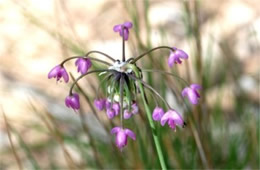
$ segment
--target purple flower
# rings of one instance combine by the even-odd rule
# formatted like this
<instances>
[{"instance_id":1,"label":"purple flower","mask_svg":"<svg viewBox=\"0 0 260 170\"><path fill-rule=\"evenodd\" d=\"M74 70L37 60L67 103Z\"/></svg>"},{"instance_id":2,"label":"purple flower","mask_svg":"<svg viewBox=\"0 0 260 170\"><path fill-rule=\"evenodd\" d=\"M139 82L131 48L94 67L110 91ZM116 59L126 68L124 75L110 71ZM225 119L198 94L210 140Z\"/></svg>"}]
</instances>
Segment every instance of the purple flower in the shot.
<instances>
[{"instance_id":1,"label":"purple flower","mask_svg":"<svg viewBox=\"0 0 260 170\"><path fill-rule=\"evenodd\" d=\"M128 119L132 117L133 114L137 114L139 110L138 106L137 106L136 102L134 102L131 107L131 111L130 111L127 109L124 110L124 119Z\"/></svg>"},{"instance_id":2,"label":"purple flower","mask_svg":"<svg viewBox=\"0 0 260 170\"><path fill-rule=\"evenodd\" d=\"M114 109L112 108L108 108L106 112L107 115L109 119L113 119L114 118L116 114Z\"/></svg>"},{"instance_id":3,"label":"purple flower","mask_svg":"<svg viewBox=\"0 0 260 170\"><path fill-rule=\"evenodd\" d=\"M197 90L200 90L201 88L201 86L197 84L191 84L190 87L188 87L184 88L182 92L182 96L185 97L187 96L190 102L195 105L198 104L198 99L199 101L200 96Z\"/></svg>"},{"instance_id":4,"label":"purple flower","mask_svg":"<svg viewBox=\"0 0 260 170\"><path fill-rule=\"evenodd\" d=\"M123 114L124 118L124 119L128 119L132 117L132 113L127 109L124 110L124 116Z\"/></svg>"},{"instance_id":5,"label":"purple flower","mask_svg":"<svg viewBox=\"0 0 260 170\"><path fill-rule=\"evenodd\" d=\"M129 29L133 27L131 26L133 26L131 22L126 22L123 24L119 24L114 26L113 30L115 31L113 32L119 32L120 36L123 36L123 29L124 31L124 40L128 40L129 34Z\"/></svg>"},{"instance_id":6,"label":"purple flower","mask_svg":"<svg viewBox=\"0 0 260 170\"><path fill-rule=\"evenodd\" d=\"M120 149L121 149L125 146L127 145L127 141L128 137L133 138L131 139L136 140L136 136L135 133L128 129L124 129L120 127L115 127L111 130L111 134L116 134L116 146Z\"/></svg>"},{"instance_id":7,"label":"purple flower","mask_svg":"<svg viewBox=\"0 0 260 170\"><path fill-rule=\"evenodd\" d=\"M170 55L168 59L168 63L169 67L173 67L174 63L177 64L179 63L180 64L182 63L181 59L188 59L188 57L187 53L186 53L182 50L178 49L174 47L173 46L174 51L171 51Z\"/></svg>"},{"instance_id":8,"label":"purple flower","mask_svg":"<svg viewBox=\"0 0 260 170\"><path fill-rule=\"evenodd\" d=\"M69 77L67 72L66 72L65 68L60 65L55 66L48 74L48 78L50 79L53 78L53 77L57 79L58 82L63 76L64 81L67 83L69 81Z\"/></svg>"},{"instance_id":9,"label":"purple flower","mask_svg":"<svg viewBox=\"0 0 260 170\"><path fill-rule=\"evenodd\" d=\"M112 108L111 107L111 102L110 101L106 99L105 104L106 109Z\"/></svg>"},{"instance_id":10,"label":"purple flower","mask_svg":"<svg viewBox=\"0 0 260 170\"><path fill-rule=\"evenodd\" d=\"M105 108L106 100L107 99L96 99L94 102L95 105L97 109L101 110L100 111L104 109Z\"/></svg>"},{"instance_id":11,"label":"purple flower","mask_svg":"<svg viewBox=\"0 0 260 170\"><path fill-rule=\"evenodd\" d=\"M85 74L92 65L91 61L89 60L91 59L85 58L78 58L75 63L75 64L78 68L78 72L81 72L81 74Z\"/></svg>"},{"instance_id":12,"label":"purple flower","mask_svg":"<svg viewBox=\"0 0 260 170\"><path fill-rule=\"evenodd\" d=\"M73 94L69 96L66 97L65 102L65 103L68 108L73 108L71 109L78 110L80 107L79 96L76 92L75 94Z\"/></svg>"},{"instance_id":13,"label":"purple flower","mask_svg":"<svg viewBox=\"0 0 260 170\"><path fill-rule=\"evenodd\" d=\"M131 109L132 114L137 114L139 110L138 106L137 106L136 102L134 102L131 107L132 111Z\"/></svg>"},{"instance_id":14,"label":"purple flower","mask_svg":"<svg viewBox=\"0 0 260 170\"><path fill-rule=\"evenodd\" d=\"M115 112L115 115L118 115L120 111L120 107L119 103L113 103L112 108Z\"/></svg>"},{"instance_id":15,"label":"purple flower","mask_svg":"<svg viewBox=\"0 0 260 170\"><path fill-rule=\"evenodd\" d=\"M164 114L164 110L161 108L160 107L156 107L153 112L152 117L154 121L160 121L162 117Z\"/></svg>"},{"instance_id":16,"label":"purple flower","mask_svg":"<svg viewBox=\"0 0 260 170\"><path fill-rule=\"evenodd\" d=\"M174 110L170 110L168 111L162 116L161 121L161 125L164 126L167 121L169 126L169 127L173 129L175 129L176 125L182 126L182 127L184 126L184 122L183 119L179 113L178 113Z\"/></svg>"}]
</instances>

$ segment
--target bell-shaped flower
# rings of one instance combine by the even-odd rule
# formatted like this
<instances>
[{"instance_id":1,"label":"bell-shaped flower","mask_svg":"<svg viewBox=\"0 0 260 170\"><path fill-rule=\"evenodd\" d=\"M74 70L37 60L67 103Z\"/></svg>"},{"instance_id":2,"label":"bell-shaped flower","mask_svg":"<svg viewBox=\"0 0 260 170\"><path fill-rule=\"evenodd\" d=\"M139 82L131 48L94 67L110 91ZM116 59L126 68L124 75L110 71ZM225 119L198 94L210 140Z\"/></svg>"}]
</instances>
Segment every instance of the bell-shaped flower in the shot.
<instances>
[{"instance_id":1,"label":"bell-shaped flower","mask_svg":"<svg viewBox=\"0 0 260 170\"><path fill-rule=\"evenodd\" d=\"M105 108L106 100L107 99L96 99L94 102L94 104L99 111L100 109L100 111L104 109Z\"/></svg>"},{"instance_id":2,"label":"bell-shaped flower","mask_svg":"<svg viewBox=\"0 0 260 170\"><path fill-rule=\"evenodd\" d=\"M106 109L107 109L111 108L112 104L111 103L108 99L106 99L105 104Z\"/></svg>"},{"instance_id":3,"label":"bell-shaped flower","mask_svg":"<svg viewBox=\"0 0 260 170\"><path fill-rule=\"evenodd\" d=\"M112 108L115 112L115 115L118 115L120 111L120 107L119 103L113 103Z\"/></svg>"},{"instance_id":4,"label":"bell-shaped flower","mask_svg":"<svg viewBox=\"0 0 260 170\"><path fill-rule=\"evenodd\" d=\"M79 96L76 92L75 94L70 95L66 97L65 102L66 106L69 108L71 108L75 110L79 110L80 107Z\"/></svg>"},{"instance_id":5,"label":"bell-shaped flower","mask_svg":"<svg viewBox=\"0 0 260 170\"><path fill-rule=\"evenodd\" d=\"M114 26L113 30L115 31L113 32L119 32L120 36L123 36L123 33L124 35L124 40L128 40L129 34L129 29L132 28L133 24L130 22L126 22L123 24L119 24ZM124 33L123 32L124 30Z\"/></svg>"},{"instance_id":6,"label":"bell-shaped flower","mask_svg":"<svg viewBox=\"0 0 260 170\"><path fill-rule=\"evenodd\" d=\"M154 121L160 121L162 117L164 114L164 110L161 108L160 107L156 107L153 112L152 117Z\"/></svg>"},{"instance_id":7,"label":"bell-shaped flower","mask_svg":"<svg viewBox=\"0 0 260 170\"><path fill-rule=\"evenodd\" d=\"M132 115L131 111L130 111L127 109L124 110L124 116L123 114L124 118L124 119L128 119L132 117Z\"/></svg>"},{"instance_id":8,"label":"bell-shaped flower","mask_svg":"<svg viewBox=\"0 0 260 170\"><path fill-rule=\"evenodd\" d=\"M201 86L197 84L191 84L190 87L188 87L184 88L182 92L182 96L185 97L187 96L190 102L195 105L198 104L198 103L200 96L197 90L200 90L201 88Z\"/></svg>"},{"instance_id":9,"label":"bell-shaped flower","mask_svg":"<svg viewBox=\"0 0 260 170\"><path fill-rule=\"evenodd\" d=\"M92 66L92 64L90 60L91 59L85 58L78 58L75 63L75 65L76 65L78 69L76 70L79 72L82 74L83 74L87 73L88 69Z\"/></svg>"},{"instance_id":10,"label":"bell-shaped flower","mask_svg":"<svg viewBox=\"0 0 260 170\"><path fill-rule=\"evenodd\" d=\"M137 105L135 101L131 106L131 110L130 111L127 109L124 110L124 116L123 114L124 118L124 119L128 119L132 117L133 114L137 114L139 110L138 106Z\"/></svg>"},{"instance_id":11,"label":"bell-shaped flower","mask_svg":"<svg viewBox=\"0 0 260 170\"><path fill-rule=\"evenodd\" d=\"M121 149L127 145L127 143L128 137L129 137L134 140L136 140L136 136L134 132L128 129L124 129L121 127L115 127L111 130L111 134L115 134L116 136L116 146L120 149Z\"/></svg>"},{"instance_id":12,"label":"bell-shaped flower","mask_svg":"<svg viewBox=\"0 0 260 170\"><path fill-rule=\"evenodd\" d=\"M139 109L136 102L134 102L131 107L131 113L133 114L137 114L139 111Z\"/></svg>"},{"instance_id":13,"label":"bell-shaped flower","mask_svg":"<svg viewBox=\"0 0 260 170\"><path fill-rule=\"evenodd\" d=\"M69 81L69 76L67 72L64 67L60 66L62 65L58 65L56 66L48 73L48 77L49 79L54 78L58 79L56 80L59 81L62 77L66 83Z\"/></svg>"},{"instance_id":14,"label":"bell-shaped flower","mask_svg":"<svg viewBox=\"0 0 260 170\"><path fill-rule=\"evenodd\" d=\"M168 63L169 67L173 67L174 64L180 64L182 63L181 59L188 59L188 57L187 53L180 49L178 49L174 47L173 46L174 51L171 51L170 55L168 59Z\"/></svg>"},{"instance_id":15,"label":"bell-shaped flower","mask_svg":"<svg viewBox=\"0 0 260 170\"><path fill-rule=\"evenodd\" d=\"M182 116L174 110L170 110L168 111L162 116L161 121L161 125L164 126L167 121L169 126L169 127L173 129L175 129L176 125L183 127L185 123L184 122Z\"/></svg>"},{"instance_id":16,"label":"bell-shaped flower","mask_svg":"<svg viewBox=\"0 0 260 170\"><path fill-rule=\"evenodd\" d=\"M112 108L108 108L110 109L107 109L106 113L109 119L113 119L114 118L116 114L115 115L115 110Z\"/></svg>"}]
</instances>

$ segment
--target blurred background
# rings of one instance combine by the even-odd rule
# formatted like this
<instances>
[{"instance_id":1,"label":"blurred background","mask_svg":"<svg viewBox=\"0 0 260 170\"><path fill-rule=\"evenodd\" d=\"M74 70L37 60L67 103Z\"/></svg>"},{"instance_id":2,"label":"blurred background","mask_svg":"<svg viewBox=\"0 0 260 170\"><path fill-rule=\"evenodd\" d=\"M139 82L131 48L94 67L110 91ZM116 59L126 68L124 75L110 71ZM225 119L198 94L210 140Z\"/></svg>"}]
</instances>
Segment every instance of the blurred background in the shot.
<instances>
[{"instance_id":1,"label":"blurred background","mask_svg":"<svg viewBox=\"0 0 260 170\"><path fill-rule=\"evenodd\" d=\"M130 31L130 37L126 47L127 58L134 57L154 47L161 45L173 46L185 50L189 55L189 59L171 69L166 65L169 54L167 50L158 51L138 62L138 66L149 69L162 69L179 75L191 83L198 83L202 85L200 105L192 106L185 100L181 99L181 90L185 87L178 80L171 77L154 74L144 74L144 79L164 96L170 104L174 108L182 114L187 122L187 127L183 129L179 128L176 132L167 127L162 127L156 124L168 168L185 169L259 169L259 89L260 69L259 65L260 39L260 5L258 0L219 0L215 1L205 0L68 0L46 0L42 1L30 0L0 0L0 110L0 169L136 169L159 169L160 167L150 130L141 100L139 100L140 113L132 119L126 121L126 126L134 131L137 135L137 141L129 140L127 147L121 152L115 147L113 136L109 134L110 129L119 123L117 119L111 122L107 118L105 112L96 111L93 106L93 102L100 79L97 75L89 76L80 82L77 90L81 95L81 108L78 114L65 107L64 100L69 92L70 84L56 83L54 79L47 79L47 73L64 59L76 55L82 55L91 50L100 50L117 59L121 59L121 39L118 34L113 32L113 26L128 21L132 21L134 26ZM74 65L74 61L65 64L67 69L75 78L79 76ZM149 95L151 110L156 106ZM94 67L103 67L95 64Z\"/></svg>"}]
</instances>

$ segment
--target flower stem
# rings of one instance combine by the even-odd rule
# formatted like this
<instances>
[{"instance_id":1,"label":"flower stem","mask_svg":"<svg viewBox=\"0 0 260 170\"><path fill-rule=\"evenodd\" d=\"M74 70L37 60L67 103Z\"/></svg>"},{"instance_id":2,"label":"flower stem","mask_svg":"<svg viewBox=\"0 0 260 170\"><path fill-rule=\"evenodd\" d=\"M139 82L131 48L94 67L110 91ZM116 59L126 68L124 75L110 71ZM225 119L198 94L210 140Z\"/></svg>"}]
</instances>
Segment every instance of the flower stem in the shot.
<instances>
[{"instance_id":1,"label":"flower stem","mask_svg":"<svg viewBox=\"0 0 260 170\"><path fill-rule=\"evenodd\" d=\"M158 136L155 129L155 125L152 119L151 112L150 108L149 108L145 98L144 89L142 84L139 80L138 82L142 98L145 108L146 113L148 118L149 124L152 130L152 133L156 148L160 163L162 169L165 170L167 169L166 166L162 151Z\"/></svg>"},{"instance_id":2,"label":"flower stem","mask_svg":"<svg viewBox=\"0 0 260 170\"><path fill-rule=\"evenodd\" d=\"M123 25L122 27L122 31L123 29L122 34L122 61L125 62L125 42L124 33L124 29L126 29Z\"/></svg>"}]
</instances>

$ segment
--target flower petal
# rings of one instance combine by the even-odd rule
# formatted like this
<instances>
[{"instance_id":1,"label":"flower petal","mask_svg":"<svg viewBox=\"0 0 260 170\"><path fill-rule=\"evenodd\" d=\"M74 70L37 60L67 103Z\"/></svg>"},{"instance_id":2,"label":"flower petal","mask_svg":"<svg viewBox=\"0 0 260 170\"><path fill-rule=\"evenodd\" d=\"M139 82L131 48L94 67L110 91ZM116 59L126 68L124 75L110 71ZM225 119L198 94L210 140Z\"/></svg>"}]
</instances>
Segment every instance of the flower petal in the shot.
<instances>
[{"instance_id":1,"label":"flower petal","mask_svg":"<svg viewBox=\"0 0 260 170\"><path fill-rule=\"evenodd\" d=\"M132 28L133 25L132 22L126 22L125 21L124 26L129 29Z\"/></svg>"},{"instance_id":2,"label":"flower petal","mask_svg":"<svg viewBox=\"0 0 260 170\"><path fill-rule=\"evenodd\" d=\"M168 121L171 116L171 113L169 111L167 112L162 116L161 121L161 125L164 126L167 121Z\"/></svg>"},{"instance_id":3,"label":"flower petal","mask_svg":"<svg viewBox=\"0 0 260 170\"><path fill-rule=\"evenodd\" d=\"M183 126L184 122L182 117L179 113L174 110L170 110L168 111L170 115L169 117L171 117L168 119L172 119L174 122L176 124L180 126Z\"/></svg>"},{"instance_id":4,"label":"flower petal","mask_svg":"<svg viewBox=\"0 0 260 170\"><path fill-rule=\"evenodd\" d=\"M195 91L191 89L189 89L188 92L188 98L191 103L195 105L198 104L198 93Z\"/></svg>"},{"instance_id":5,"label":"flower petal","mask_svg":"<svg viewBox=\"0 0 260 170\"><path fill-rule=\"evenodd\" d=\"M121 127L113 127L115 128L111 129L110 133L113 134L118 133L120 131Z\"/></svg>"},{"instance_id":6,"label":"flower petal","mask_svg":"<svg viewBox=\"0 0 260 170\"><path fill-rule=\"evenodd\" d=\"M132 117L132 113L130 112L126 109L124 111L124 119L128 119Z\"/></svg>"},{"instance_id":7,"label":"flower petal","mask_svg":"<svg viewBox=\"0 0 260 170\"><path fill-rule=\"evenodd\" d=\"M49 79L57 76L61 68L61 67L62 66L58 65L53 68L51 70L48 74L48 77Z\"/></svg>"},{"instance_id":8,"label":"flower petal","mask_svg":"<svg viewBox=\"0 0 260 170\"><path fill-rule=\"evenodd\" d=\"M118 133L116 135L116 145L118 148L122 148L127 145L127 136L123 129L120 129Z\"/></svg>"},{"instance_id":9,"label":"flower petal","mask_svg":"<svg viewBox=\"0 0 260 170\"><path fill-rule=\"evenodd\" d=\"M173 66L175 62L175 57L173 53L171 51L171 53L168 59L168 63L169 67L173 67Z\"/></svg>"},{"instance_id":10,"label":"flower petal","mask_svg":"<svg viewBox=\"0 0 260 170\"><path fill-rule=\"evenodd\" d=\"M94 99L94 104L96 107L96 108L100 110L100 111L104 109L105 105L105 99L100 99L98 100L97 98L95 101Z\"/></svg>"},{"instance_id":11,"label":"flower petal","mask_svg":"<svg viewBox=\"0 0 260 170\"><path fill-rule=\"evenodd\" d=\"M114 32L119 32L120 31L122 26L120 25L122 24L117 24L119 25L115 25L113 28Z\"/></svg>"},{"instance_id":12,"label":"flower petal","mask_svg":"<svg viewBox=\"0 0 260 170\"><path fill-rule=\"evenodd\" d=\"M126 135L130 137L131 139L136 140L136 136L134 132L129 129L125 129L124 131Z\"/></svg>"},{"instance_id":13,"label":"flower petal","mask_svg":"<svg viewBox=\"0 0 260 170\"><path fill-rule=\"evenodd\" d=\"M129 30L128 29L124 29L124 40L128 40L129 34Z\"/></svg>"},{"instance_id":14,"label":"flower petal","mask_svg":"<svg viewBox=\"0 0 260 170\"><path fill-rule=\"evenodd\" d=\"M137 114L139 110L139 109L136 103L134 102L131 107L132 111L131 109L132 114Z\"/></svg>"},{"instance_id":15,"label":"flower petal","mask_svg":"<svg viewBox=\"0 0 260 170\"><path fill-rule=\"evenodd\" d=\"M79 97L78 94L74 94L72 98L71 96L70 102L70 106L74 109L78 110L80 107Z\"/></svg>"},{"instance_id":16,"label":"flower petal","mask_svg":"<svg viewBox=\"0 0 260 170\"><path fill-rule=\"evenodd\" d=\"M181 49L177 49L175 53L176 53L177 56L184 59L188 59L188 54L182 50Z\"/></svg>"},{"instance_id":17,"label":"flower petal","mask_svg":"<svg viewBox=\"0 0 260 170\"><path fill-rule=\"evenodd\" d=\"M168 123L169 127L173 129L177 128L176 127L176 125L174 121L173 120L169 120Z\"/></svg>"},{"instance_id":18,"label":"flower petal","mask_svg":"<svg viewBox=\"0 0 260 170\"><path fill-rule=\"evenodd\" d=\"M67 83L69 80L69 76L65 68L62 68L60 71L65 82Z\"/></svg>"},{"instance_id":19,"label":"flower petal","mask_svg":"<svg viewBox=\"0 0 260 170\"><path fill-rule=\"evenodd\" d=\"M65 99L65 104L69 109L70 107L70 96L67 96Z\"/></svg>"},{"instance_id":20,"label":"flower petal","mask_svg":"<svg viewBox=\"0 0 260 170\"><path fill-rule=\"evenodd\" d=\"M182 90L182 95L183 97L187 96L187 95L189 88L187 87Z\"/></svg>"},{"instance_id":21,"label":"flower petal","mask_svg":"<svg viewBox=\"0 0 260 170\"><path fill-rule=\"evenodd\" d=\"M153 112L152 117L154 121L160 121L162 117L164 114L164 112L162 108L158 107L156 107Z\"/></svg>"},{"instance_id":22,"label":"flower petal","mask_svg":"<svg viewBox=\"0 0 260 170\"><path fill-rule=\"evenodd\" d=\"M192 84L190 85L191 89L197 90L201 90L203 88L198 84Z\"/></svg>"},{"instance_id":23,"label":"flower petal","mask_svg":"<svg viewBox=\"0 0 260 170\"><path fill-rule=\"evenodd\" d=\"M111 108L107 109L106 113L109 119L113 119L115 116L115 110L113 109L109 109Z\"/></svg>"},{"instance_id":24,"label":"flower petal","mask_svg":"<svg viewBox=\"0 0 260 170\"><path fill-rule=\"evenodd\" d=\"M120 111L120 107L119 103L113 103L112 108L114 109L115 113L115 115L118 115Z\"/></svg>"}]
</instances>

